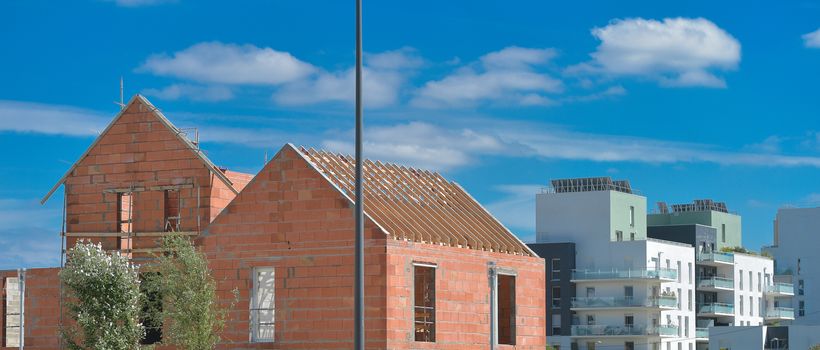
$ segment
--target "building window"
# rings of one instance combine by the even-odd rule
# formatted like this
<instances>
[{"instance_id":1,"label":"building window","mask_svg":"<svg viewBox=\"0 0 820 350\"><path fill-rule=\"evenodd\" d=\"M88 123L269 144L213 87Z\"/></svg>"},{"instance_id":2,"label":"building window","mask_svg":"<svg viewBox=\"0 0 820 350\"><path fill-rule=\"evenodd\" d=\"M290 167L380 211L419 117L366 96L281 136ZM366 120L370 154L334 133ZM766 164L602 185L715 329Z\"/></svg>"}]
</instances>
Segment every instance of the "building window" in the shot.
<instances>
[{"instance_id":1,"label":"building window","mask_svg":"<svg viewBox=\"0 0 820 350\"><path fill-rule=\"evenodd\" d=\"M748 272L749 277L748 284L749 287L749 291L753 291L753 272L751 271Z\"/></svg>"},{"instance_id":2,"label":"building window","mask_svg":"<svg viewBox=\"0 0 820 350\"><path fill-rule=\"evenodd\" d=\"M634 327L634 315L630 314L626 314L624 318L624 326L628 329L632 329L630 328Z\"/></svg>"},{"instance_id":3,"label":"building window","mask_svg":"<svg viewBox=\"0 0 820 350\"><path fill-rule=\"evenodd\" d=\"M758 292L761 292L762 290L762 274L759 272L758 271L757 278L757 286Z\"/></svg>"},{"instance_id":4,"label":"building window","mask_svg":"<svg viewBox=\"0 0 820 350\"><path fill-rule=\"evenodd\" d=\"M498 287L497 293L498 301L498 343L501 344L515 345L515 292L515 276L507 275L498 275L497 283Z\"/></svg>"},{"instance_id":5,"label":"building window","mask_svg":"<svg viewBox=\"0 0 820 350\"><path fill-rule=\"evenodd\" d=\"M164 232L176 232L180 231L180 194L179 190L166 190L164 194Z\"/></svg>"},{"instance_id":6,"label":"building window","mask_svg":"<svg viewBox=\"0 0 820 350\"><path fill-rule=\"evenodd\" d=\"M589 298L595 297L595 288L593 287L587 287L586 290L586 297Z\"/></svg>"},{"instance_id":7,"label":"building window","mask_svg":"<svg viewBox=\"0 0 820 350\"><path fill-rule=\"evenodd\" d=\"M799 257L797 260L797 274L800 275L801 273L801 260Z\"/></svg>"},{"instance_id":8,"label":"building window","mask_svg":"<svg viewBox=\"0 0 820 350\"><path fill-rule=\"evenodd\" d=\"M749 310L750 316L754 316L754 300L752 296L749 296Z\"/></svg>"},{"instance_id":9,"label":"building window","mask_svg":"<svg viewBox=\"0 0 820 350\"><path fill-rule=\"evenodd\" d=\"M560 264L560 259L558 258L553 258L551 261L551 279L554 280L559 280L560 278L561 267Z\"/></svg>"},{"instance_id":10,"label":"building window","mask_svg":"<svg viewBox=\"0 0 820 350\"><path fill-rule=\"evenodd\" d=\"M625 350L633 350L635 349L635 345L634 342L625 342L625 347L624 345Z\"/></svg>"},{"instance_id":11,"label":"building window","mask_svg":"<svg viewBox=\"0 0 820 350\"><path fill-rule=\"evenodd\" d=\"M743 288L743 270L739 270L739 287L738 289L742 290Z\"/></svg>"},{"instance_id":12,"label":"building window","mask_svg":"<svg viewBox=\"0 0 820 350\"><path fill-rule=\"evenodd\" d=\"M415 337L415 341L424 342L435 342L435 318L436 314L435 305L435 267L427 265L414 265L414 315L415 323L414 327Z\"/></svg>"},{"instance_id":13,"label":"building window","mask_svg":"<svg viewBox=\"0 0 820 350\"><path fill-rule=\"evenodd\" d=\"M20 286L18 277L7 277L5 280L6 297L5 310L5 337L4 341L5 347L20 347L20 329L21 314L20 301L21 295L20 290Z\"/></svg>"},{"instance_id":14,"label":"building window","mask_svg":"<svg viewBox=\"0 0 820 350\"><path fill-rule=\"evenodd\" d=\"M560 308L561 306L561 288L559 287L552 287L552 297L551 295L552 301L552 307L555 308Z\"/></svg>"},{"instance_id":15,"label":"building window","mask_svg":"<svg viewBox=\"0 0 820 350\"><path fill-rule=\"evenodd\" d=\"M587 342L586 345L587 350L595 350L596 348L596 342Z\"/></svg>"},{"instance_id":16,"label":"building window","mask_svg":"<svg viewBox=\"0 0 820 350\"><path fill-rule=\"evenodd\" d=\"M739 298L739 311L740 315L743 315L744 313L744 301L741 295Z\"/></svg>"},{"instance_id":17,"label":"building window","mask_svg":"<svg viewBox=\"0 0 820 350\"><path fill-rule=\"evenodd\" d=\"M799 301L798 306L799 304L798 311L798 316L801 317L805 316L805 301Z\"/></svg>"},{"instance_id":18,"label":"building window","mask_svg":"<svg viewBox=\"0 0 820 350\"><path fill-rule=\"evenodd\" d=\"M691 311L693 310L693 295L692 290L688 290L688 310Z\"/></svg>"},{"instance_id":19,"label":"building window","mask_svg":"<svg viewBox=\"0 0 820 350\"><path fill-rule=\"evenodd\" d=\"M804 281L805 280L802 279L798 280L798 295L804 295Z\"/></svg>"},{"instance_id":20,"label":"building window","mask_svg":"<svg viewBox=\"0 0 820 350\"><path fill-rule=\"evenodd\" d=\"M682 322L682 316L677 316L678 333L678 337L682 337L682 335L683 327L681 326Z\"/></svg>"},{"instance_id":21,"label":"building window","mask_svg":"<svg viewBox=\"0 0 820 350\"><path fill-rule=\"evenodd\" d=\"M633 286L624 286L624 298L628 300L629 300L633 299L634 295L634 290Z\"/></svg>"},{"instance_id":22,"label":"building window","mask_svg":"<svg viewBox=\"0 0 820 350\"><path fill-rule=\"evenodd\" d=\"M721 224L721 237L722 243L725 243L726 241L726 226L725 224Z\"/></svg>"},{"instance_id":23,"label":"building window","mask_svg":"<svg viewBox=\"0 0 820 350\"><path fill-rule=\"evenodd\" d=\"M688 282L689 284L693 284L694 283L693 276L693 266L691 262L689 263L688 264Z\"/></svg>"},{"instance_id":24,"label":"building window","mask_svg":"<svg viewBox=\"0 0 820 350\"><path fill-rule=\"evenodd\" d=\"M619 230L616 230L616 241L620 242L623 241L623 232Z\"/></svg>"},{"instance_id":25,"label":"building window","mask_svg":"<svg viewBox=\"0 0 820 350\"><path fill-rule=\"evenodd\" d=\"M690 335L689 316L685 316L685 321L684 325L685 331L684 335L685 337L689 337Z\"/></svg>"},{"instance_id":26,"label":"building window","mask_svg":"<svg viewBox=\"0 0 820 350\"><path fill-rule=\"evenodd\" d=\"M275 273L274 268L270 267L262 268L258 267L253 269L253 286L250 305L251 329L251 342L274 342L275 320Z\"/></svg>"},{"instance_id":27,"label":"building window","mask_svg":"<svg viewBox=\"0 0 820 350\"><path fill-rule=\"evenodd\" d=\"M677 261L677 277L678 283L681 283L682 279L682 265L681 261Z\"/></svg>"},{"instance_id":28,"label":"building window","mask_svg":"<svg viewBox=\"0 0 820 350\"><path fill-rule=\"evenodd\" d=\"M551 326L552 334L553 335L561 335L561 315L559 314L553 314L551 318L552 322Z\"/></svg>"},{"instance_id":29,"label":"building window","mask_svg":"<svg viewBox=\"0 0 820 350\"><path fill-rule=\"evenodd\" d=\"M587 325L595 325L595 319L594 315L587 315L586 320L587 321Z\"/></svg>"},{"instance_id":30,"label":"building window","mask_svg":"<svg viewBox=\"0 0 820 350\"><path fill-rule=\"evenodd\" d=\"M635 240L636 233L634 232L630 232L630 240L633 241Z\"/></svg>"},{"instance_id":31,"label":"building window","mask_svg":"<svg viewBox=\"0 0 820 350\"><path fill-rule=\"evenodd\" d=\"M132 232L133 226L133 193L117 193L117 232L128 233ZM122 236L117 239L117 250L131 250L131 238L127 236Z\"/></svg>"},{"instance_id":32,"label":"building window","mask_svg":"<svg viewBox=\"0 0 820 350\"><path fill-rule=\"evenodd\" d=\"M682 301L682 290L683 289L679 288L677 290L676 300L677 298L677 307L679 310L683 310L681 309Z\"/></svg>"},{"instance_id":33,"label":"building window","mask_svg":"<svg viewBox=\"0 0 820 350\"><path fill-rule=\"evenodd\" d=\"M630 206L629 211L630 209L630 215L629 219L630 227L635 227L635 208L634 206Z\"/></svg>"}]
</instances>

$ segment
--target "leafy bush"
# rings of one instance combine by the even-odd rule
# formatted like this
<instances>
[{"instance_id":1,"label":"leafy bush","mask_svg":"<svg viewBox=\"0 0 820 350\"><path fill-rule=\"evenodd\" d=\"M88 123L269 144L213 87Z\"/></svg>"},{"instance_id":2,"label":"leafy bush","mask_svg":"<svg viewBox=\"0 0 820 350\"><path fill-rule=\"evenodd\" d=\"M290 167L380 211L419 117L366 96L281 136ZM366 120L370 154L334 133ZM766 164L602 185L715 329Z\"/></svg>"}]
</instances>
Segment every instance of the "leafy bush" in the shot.
<instances>
[{"instance_id":1,"label":"leafy bush","mask_svg":"<svg viewBox=\"0 0 820 350\"><path fill-rule=\"evenodd\" d=\"M88 349L131 350L138 348L140 339L144 336L144 328L139 321L140 305L140 284L138 274L138 267L130 263L127 258L116 253L107 253L99 244L85 243L81 241L67 252L67 263L59 275L64 287L64 301L68 316L74 321L61 327L61 334L68 348L74 350Z\"/></svg>"},{"instance_id":2,"label":"leafy bush","mask_svg":"<svg viewBox=\"0 0 820 350\"><path fill-rule=\"evenodd\" d=\"M164 253L156 256L156 265L151 267L154 273L144 275L148 294L160 295L162 299L161 307L148 308L153 314L148 317L152 325L163 324L163 344L176 346L181 349L198 350L213 349L220 340L220 334L224 327L227 311L219 306L216 296L216 283L211 274L205 255L194 246L188 237L177 234L170 234L162 239L160 244Z\"/></svg>"}]
</instances>

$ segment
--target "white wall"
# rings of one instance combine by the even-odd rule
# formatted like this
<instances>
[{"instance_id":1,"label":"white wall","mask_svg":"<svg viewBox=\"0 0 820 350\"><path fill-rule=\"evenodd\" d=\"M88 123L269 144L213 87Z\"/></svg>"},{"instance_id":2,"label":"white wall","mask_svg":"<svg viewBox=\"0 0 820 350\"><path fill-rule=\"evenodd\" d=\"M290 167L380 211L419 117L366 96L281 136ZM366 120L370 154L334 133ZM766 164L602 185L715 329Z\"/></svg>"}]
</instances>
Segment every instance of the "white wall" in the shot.
<instances>
[{"instance_id":1,"label":"white wall","mask_svg":"<svg viewBox=\"0 0 820 350\"><path fill-rule=\"evenodd\" d=\"M795 292L791 305L795 310L795 320L791 324L804 325L820 324L820 280L820 258L818 252L818 243L820 243L820 207L816 208L791 208L778 210L775 229L780 239L775 242L776 246L763 249L774 256L778 273L789 269L794 274L792 280ZM805 305L805 317L798 317L799 301L803 301ZM798 295L798 284L801 279L804 284L804 295ZM782 302L781 306L790 306Z\"/></svg>"},{"instance_id":2,"label":"white wall","mask_svg":"<svg viewBox=\"0 0 820 350\"><path fill-rule=\"evenodd\" d=\"M763 316L768 308L773 307L773 301L765 298L763 292L765 288L765 275L773 272L773 260L765 257L745 254L734 253L734 282L735 286L734 295L735 315L735 325L756 326L765 324ZM743 313L740 312L740 300L743 299ZM753 304L750 309L750 297L752 298ZM752 274L752 280L748 279L750 271ZM741 289L741 273L743 285Z\"/></svg>"}]
</instances>

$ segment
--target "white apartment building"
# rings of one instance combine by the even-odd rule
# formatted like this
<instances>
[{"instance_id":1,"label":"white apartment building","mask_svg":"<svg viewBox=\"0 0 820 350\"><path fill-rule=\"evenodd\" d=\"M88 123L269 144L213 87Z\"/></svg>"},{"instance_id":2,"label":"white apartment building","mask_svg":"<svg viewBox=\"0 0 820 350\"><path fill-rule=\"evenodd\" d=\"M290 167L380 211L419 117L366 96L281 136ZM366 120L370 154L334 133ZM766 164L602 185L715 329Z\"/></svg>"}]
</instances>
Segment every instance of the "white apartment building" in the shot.
<instances>
[{"instance_id":1,"label":"white apartment building","mask_svg":"<svg viewBox=\"0 0 820 350\"><path fill-rule=\"evenodd\" d=\"M776 302L781 306L794 309L795 318L792 324L799 325L820 325L820 306L816 301L816 296L820 295L820 254L818 254L818 243L820 243L820 207L815 208L785 208L778 210L774 226L773 246L764 247L763 251L767 252L772 255L775 261L775 271L774 280L782 288L791 288L794 292L793 298L782 298ZM815 296L814 300L809 297Z\"/></svg>"},{"instance_id":2,"label":"white apartment building","mask_svg":"<svg viewBox=\"0 0 820 350\"><path fill-rule=\"evenodd\" d=\"M571 306L573 314L571 336L548 337L549 344L557 344L563 349L593 350L598 349L694 350L695 345L696 308L695 299L695 255L692 245L646 238L646 198L633 193L627 181L612 181L608 178L554 180L552 188L536 196L536 226L538 242L575 242L575 267L571 279L575 288Z\"/></svg>"},{"instance_id":3,"label":"white apartment building","mask_svg":"<svg viewBox=\"0 0 820 350\"><path fill-rule=\"evenodd\" d=\"M791 296L791 287L775 282L773 260L760 255L719 251L721 247L734 247L736 242L741 242L740 217L727 211L723 203L701 200L692 205L673 205L684 213L669 212L649 217L655 224L652 237L648 237L646 198L635 193L627 181L613 181L609 178L552 180L552 186L536 196L536 227L538 244L573 243L575 248L571 284L553 280L547 282L548 294L559 285L572 286L572 293L548 296L554 306L557 298L571 298L571 315L553 311L551 328L571 323L571 331L548 337L548 343L571 349L603 349L702 350L708 347L709 328L719 326L756 326L791 320L792 312L783 301ZM553 266L547 270L554 276L557 268Z\"/></svg>"}]
</instances>

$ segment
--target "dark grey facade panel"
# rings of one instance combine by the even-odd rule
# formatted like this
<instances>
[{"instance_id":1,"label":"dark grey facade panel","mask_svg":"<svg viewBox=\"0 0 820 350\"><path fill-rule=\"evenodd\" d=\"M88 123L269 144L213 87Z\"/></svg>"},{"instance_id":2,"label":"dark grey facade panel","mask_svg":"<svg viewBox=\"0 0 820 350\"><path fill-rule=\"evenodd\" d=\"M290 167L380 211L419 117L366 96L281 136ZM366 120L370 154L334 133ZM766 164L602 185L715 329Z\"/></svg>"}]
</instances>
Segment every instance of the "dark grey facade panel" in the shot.
<instances>
[{"instance_id":1,"label":"dark grey facade panel","mask_svg":"<svg viewBox=\"0 0 820 350\"><path fill-rule=\"evenodd\" d=\"M537 254L545 260L546 282L545 290L546 296L546 320L547 324L546 331L546 336L560 335L567 336L571 335L572 316L571 307L571 301L575 294L575 286L570 282L576 262L576 252L574 243L531 243L527 245ZM552 298L552 293L553 287L560 287L561 296L558 307L553 306ZM560 333L556 334L553 333L553 315L560 314L561 326ZM554 259L559 259L560 263L560 267L557 279L552 279L553 263Z\"/></svg>"}]
</instances>

